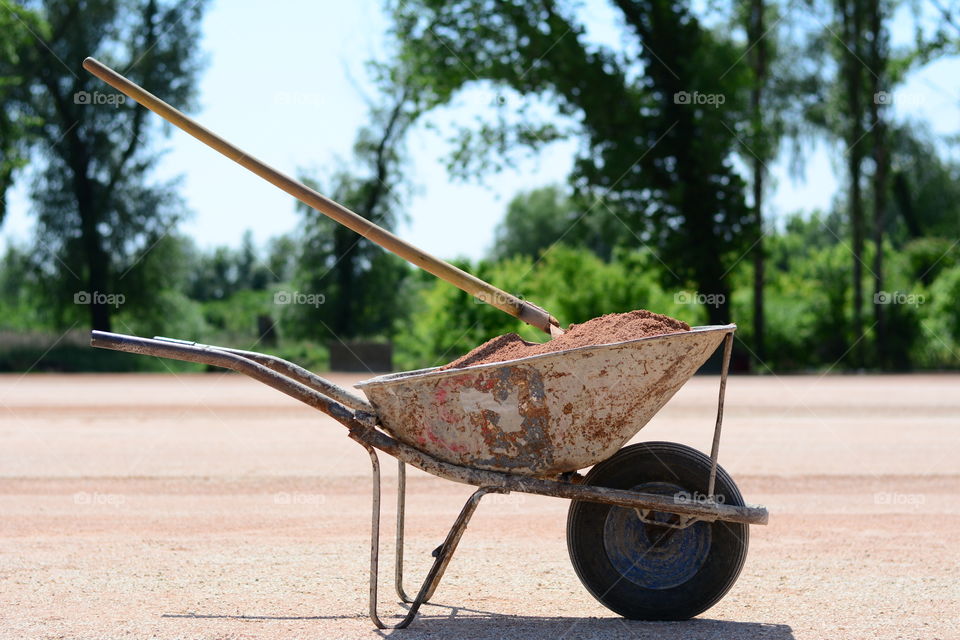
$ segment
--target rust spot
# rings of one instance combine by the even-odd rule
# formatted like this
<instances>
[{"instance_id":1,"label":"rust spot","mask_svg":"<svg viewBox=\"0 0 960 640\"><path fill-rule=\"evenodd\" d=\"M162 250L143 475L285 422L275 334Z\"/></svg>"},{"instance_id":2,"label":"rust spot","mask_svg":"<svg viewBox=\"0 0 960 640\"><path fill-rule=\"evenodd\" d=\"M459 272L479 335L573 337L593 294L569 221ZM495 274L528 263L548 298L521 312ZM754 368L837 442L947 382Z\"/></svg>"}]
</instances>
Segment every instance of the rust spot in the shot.
<instances>
[{"instance_id":1,"label":"rust spot","mask_svg":"<svg viewBox=\"0 0 960 640\"><path fill-rule=\"evenodd\" d=\"M668 346L654 341L613 348L599 347L593 355L583 351L569 356L586 362L603 354L604 361L593 360L593 366L559 366L551 362L507 365L481 371L468 371L439 379L419 377L405 383L376 405L387 431L428 454L471 468L499 470L534 476L563 472L606 457L642 427L644 421L666 402L713 348L688 334ZM466 400L461 400L460 393L470 391ZM487 398L476 400L478 392ZM509 416L510 429L504 431Z\"/></svg>"}]
</instances>

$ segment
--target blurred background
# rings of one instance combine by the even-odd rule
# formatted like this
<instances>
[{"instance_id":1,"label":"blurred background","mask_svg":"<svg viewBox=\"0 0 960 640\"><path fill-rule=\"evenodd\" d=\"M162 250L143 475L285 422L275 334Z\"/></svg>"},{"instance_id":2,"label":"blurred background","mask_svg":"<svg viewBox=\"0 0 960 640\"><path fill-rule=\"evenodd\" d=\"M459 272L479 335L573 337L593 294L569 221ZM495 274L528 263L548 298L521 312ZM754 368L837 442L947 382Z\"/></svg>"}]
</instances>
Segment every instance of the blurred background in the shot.
<instances>
[{"instance_id":1,"label":"blurred background","mask_svg":"<svg viewBox=\"0 0 960 640\"><path fill-rule=\"evenodd\" d=\"M0 1L0 257L0 371L181 371L195 366L94 350L87 346L90 328L150 336L162 335L275 353L313 368L409 369L445 363L495 335L512 331L539 342L538 332L398 259L304 206L140 108L82 70L83 58L94 56L239 146L424 249L549 310L565 324L643 307L697 324L738 323L735 368L757 372L952 369L960 367L960 2L954 0L514 1L359 0L355 2L154 0Z\"/></svg>"}]
</instances>

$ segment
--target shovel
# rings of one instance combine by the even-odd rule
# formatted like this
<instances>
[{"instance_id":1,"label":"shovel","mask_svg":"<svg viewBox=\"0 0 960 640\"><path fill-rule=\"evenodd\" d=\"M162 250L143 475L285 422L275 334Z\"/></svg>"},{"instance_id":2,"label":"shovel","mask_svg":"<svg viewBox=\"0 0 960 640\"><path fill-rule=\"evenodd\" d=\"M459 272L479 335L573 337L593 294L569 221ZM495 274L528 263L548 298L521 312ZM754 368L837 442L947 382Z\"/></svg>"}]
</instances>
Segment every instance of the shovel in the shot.
<instances>
[{"instance_id":1,"label":"shovel","mask_svg":"<svg viewBox=\"0 0 960 640\"><path fill-rule=\"evenodd\" d=\"M376 244L483 301L554 337L564 334L558 321L545 310L504 291L448 263L421 250L334 201L243 151L176 109L95 59L87 57L82 64L85 69L126 96L152 111L170 123L312 208L365 237Z\"/></svg>"}]
</instances>

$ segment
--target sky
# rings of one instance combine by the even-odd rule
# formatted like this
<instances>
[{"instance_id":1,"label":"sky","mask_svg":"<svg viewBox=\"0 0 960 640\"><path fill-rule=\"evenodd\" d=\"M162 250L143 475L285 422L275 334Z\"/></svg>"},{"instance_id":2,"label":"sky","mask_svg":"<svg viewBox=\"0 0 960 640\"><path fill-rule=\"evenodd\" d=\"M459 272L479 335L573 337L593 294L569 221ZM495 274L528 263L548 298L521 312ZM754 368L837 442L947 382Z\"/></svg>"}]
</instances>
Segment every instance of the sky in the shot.
<instances>
[{"instance_id":1,"label":"sky","mask_svg":"<svg viewBox=\"0 0 960 640\"><path fill-rule=\"evenodd\" d=\"M308 174L321 181L348 160L356 131L367 121L369 99L375 97L365 66L368 59L384 60L390 51L384 36L388 26L382 0L320 1L276 0L268 4L251 0L213 0L204 18L201 46L207 64L199 79L199 107L189 114L245 151L291 175ZM555 143L536 156L523 159L515 169L486 177L483 184L457 182L449 177L443 161L450 150L441 134L419 125L408 136L409 172L414 190L406 205L406 221L395 230L400 236L424 250L444 258L483 256L492 246L494 231L511 197L519 191L565 181L577 149L575 140ZM166 138L155 138L166 151L157 173L158 178L182 177L182 193L192 214L178 229L205 248L223 245L237 246L248 228L259 245L278 235L296 231L300 221L292 198L176 129ZM936 134L949 135L960 132L960 61L950 58L916 72L894 93L894 115L927 120ZM838 155L821 143L804 151L806 169L801 180L788 175L786 154L771 166L772 180L768 218L777 219L792 211L828 208L844 174L830 159ZM9 213L0 235L0 243L27 241L32 227L26 181L21 179L9 196ZM590 40L618 45L623 37L609 2L587 0L584 12ZM452 106L433 116L439 122L470 120L488 109L492 96L480 89L467 92ZM899 13L893 27L893 44L909 42L912 26Z\"/></svg>"}]
</instances>

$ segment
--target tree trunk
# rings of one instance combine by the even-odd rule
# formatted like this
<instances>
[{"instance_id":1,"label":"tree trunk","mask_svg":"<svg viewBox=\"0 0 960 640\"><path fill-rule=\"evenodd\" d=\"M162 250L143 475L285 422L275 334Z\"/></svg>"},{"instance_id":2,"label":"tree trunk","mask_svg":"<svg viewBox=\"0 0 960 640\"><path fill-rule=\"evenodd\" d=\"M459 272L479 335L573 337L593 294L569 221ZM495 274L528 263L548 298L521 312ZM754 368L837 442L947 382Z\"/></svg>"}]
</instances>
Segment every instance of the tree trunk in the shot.
<instances>
[{"instance_id":1,"label":"tree trunk","mask_svg":"<svg viewBox=\"0 0 960 640\"><path fill-rule=\"evenodd\" d=\"M753 313L754 347L757 359L762 362L766 359L765 346L765 316L764 311L765 263L762 208L763 196L763 173L762 162L756 160L754 164L753 193L756 212L757 238L756 243L753 247L753 267L754 271L753 284Z\"/></svg>"},{"instance_id":2,"label":"tree trunk","mask_svg":"<svg viewBox=\"0 0 960 640\"><path fill-rule=\"evenodd\" d=\"M764 38L764 0L751 0L748 39L752 51L753 85L751 91L751 110L753 117L754 142L753 175L753 196L757 237L752 250L754 274L753 281L753 309L754 353L762 363L765 359L765 328L764 305L765 265L763 234L763 206L764 164L758 154L766 154L766 144L756 144L763 137L763 109L762 105L763 89L766 77L766 44Z\"/></svg>"},{"instance_id":3,"label":"tree trunk","mask_svg":"<svg viewBox=\"0 0 960 640\"><path fill-rule=\"evenodd\" d=\"M347 339L354 336L355 328L354 310L356 306L355 298L358 294L354 286L354 280L357 258L357 248L358 240L354 232L338 225L335 231L334 258L337 262L335 269L335 273L337 284L337 296L335 314L333 321L333 331L338 339Z\"/></svg>"},{"instance_id":4,"label":"tree trunk","mask_svg":"<svg viewBox=\"0 0 960 640\"><path fill-rule=\"evenodd\" d=\"M87 291L86 292L89 303L91 329L102 331L111 331L111 311L105 300L108 293L106 256L102 250L99 234L96 230L95 223L90 225L85 218L82 222L82 239L85 250L88 273Z\"/></svg>"},{"instance_id":5,"label":"tree trunk","mask_svg":"<svg viewBox=\"0 0 960 640\"><path fill-rule=\"evenodd\" d=\"M923 230L916 212L913 205L913 198L907 176L903 170L897 170L892 172L892 187L893 197L900 212L903 221L907 229L909 239L915 239L923 236Z\"/></svg>"},{"instance_id":6,"label":"tree trunk","mask_svg":"<svg viewBox=\"0 0 960 640\"><path fill-rule=\"evenodd\" d=\"M887 88L884 81L887 62L886 55L886 36L883 26L883 15L880 0L871 0L871 65L873 72L873 99L870 107L873 124L873 156L875 167L873 178L873 241L875 252L873 267L874 277L874 317L876 324L876 356L881 366L889 361L886 348L887 342L887 331L884 305L878 304L878 293L884 289L883 270L883 239L886 222L887 192L887 179L889 164L886 140L886 127L882 105L888 102L879 98Z\"/></svg>"},{"instance_id":7,"label":"tree trunk","mask_svg":"<svg viewBox=\"0 0 960 640\"><path fill-rule=\"evenodd\" d=\"M715 292L717 303L708 303L706 307L708 315L708 324L713 325L722 325L731 323L730 302L730 290L726 282L714 277L707 276L707 282L700 282L701 289Z\"/></svg>"},{"instance_id":8,"label":"tree trunk","mask_svg":"<svg viewBox=\"0 0 960 640\"><path fill-rule=\"evenodd\" d=\"M858 368L863 366L862 336L863 330L862 308L863 304L863 261L862 257L864 242L864 227L862 197L860 184L862 159L859 152L852 150L849 153L850 195L850 204L852 235L853 273L853 307L852 311L853 327L853 340L857 341L853 354L854 363ZM854 126L851 131L859 131L860 127Z\"/></svg>"},{"instance_id":9,"label":"tree trunk","mask_svg":"<svg viewBox=\"0 0 960 640\"><path fill-rule=\"evenodd\" d=\"M863 290L862 286L863 266L864 227L861 182L863 152L861 146L863 136L862 77L862 51L861 47L862 21L861 0L840 0L845 48L842 65L847 103L847 116L849 123L846 140L850 186L850 214L852 241L852 267L853 304L852 315L854 349L851 354L854 366L861 368L864 364L862 341L863 329L862 309L863 305Z\"/></svg>"},{"instance_id":10,"label":"tree trunk","mask_svg":"<svg viewBox=\"0 0 960 640\"><path fill-rule=\"evenodd\" d=\"M106 296L111 293L109 282L109 258L104 250L101 236L97 227L99 214L92 182L87 174L87 162L80 161L72 167L74 172L73 180L74 192L77 202L78 212L81 222L81 242L87 269L87 301L90 311L91 329L102 331L111 331L111 310L106 301ZM75 302L84 302L78 298L75 298Z\"/></svg>"}]
</instances>

